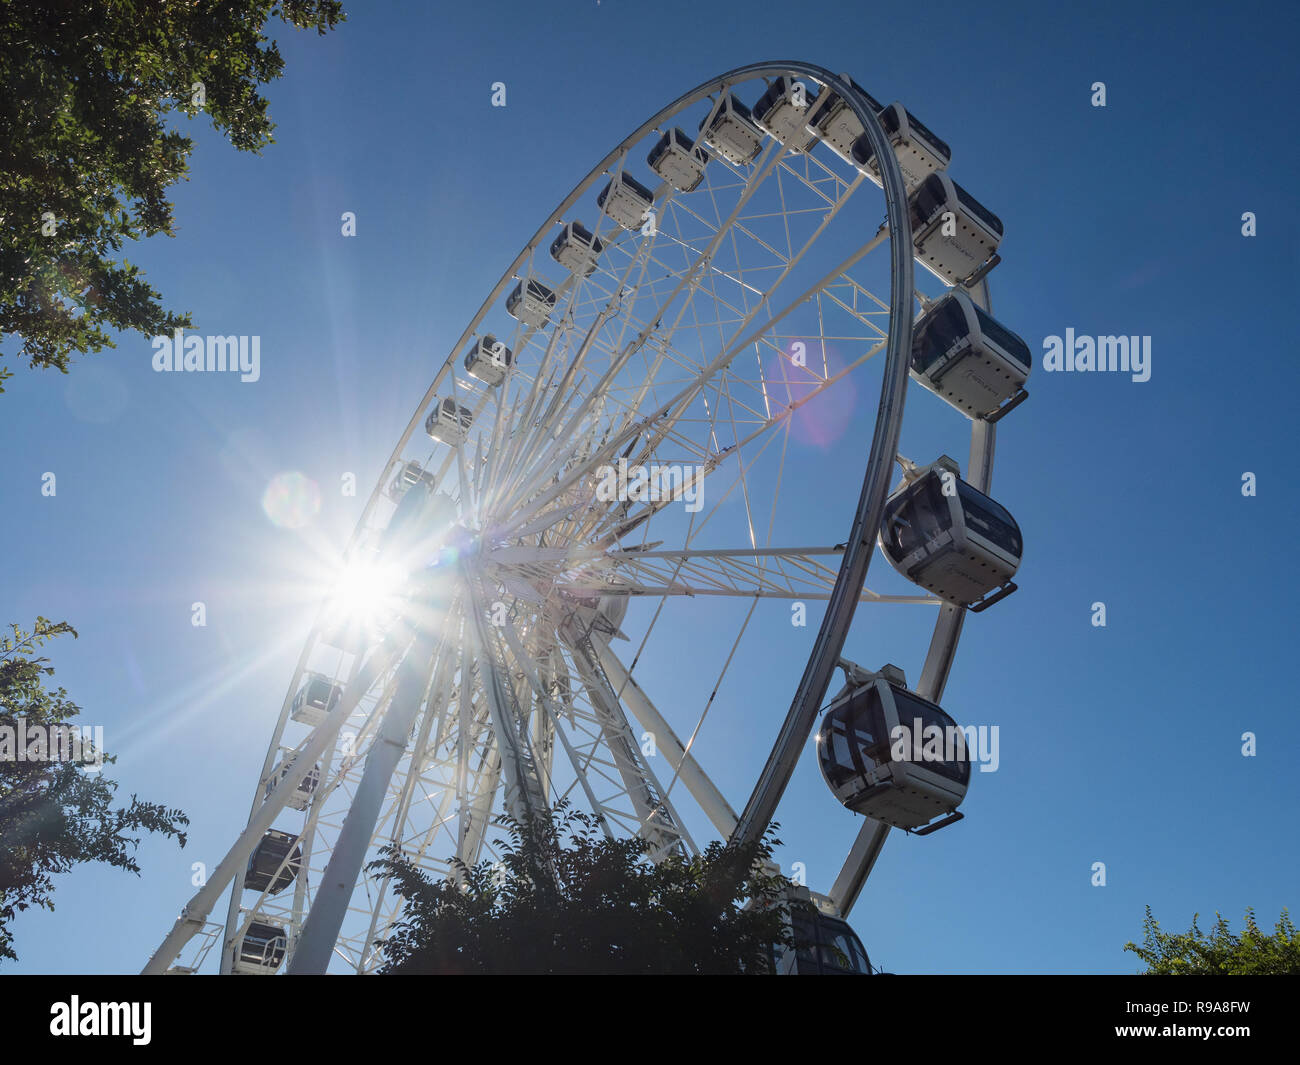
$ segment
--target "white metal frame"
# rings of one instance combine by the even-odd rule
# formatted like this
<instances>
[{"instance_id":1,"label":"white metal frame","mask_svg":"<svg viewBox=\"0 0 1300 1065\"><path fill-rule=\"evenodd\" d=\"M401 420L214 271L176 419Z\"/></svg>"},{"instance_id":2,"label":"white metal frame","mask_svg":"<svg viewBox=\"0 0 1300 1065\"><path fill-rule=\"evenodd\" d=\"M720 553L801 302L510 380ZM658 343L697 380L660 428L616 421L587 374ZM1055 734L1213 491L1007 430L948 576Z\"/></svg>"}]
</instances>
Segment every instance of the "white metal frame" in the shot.
<instances>
[{"instance_id":1,"label":"white metal frame","mask_svg":"<svg viewBox=\"0 0 1300 1065\"><path fill-rule=\"evenodd\" d=\"M813 252L870 182L823 152L765 138L749 164L712 156L702 187L685 196L665 184L654 193L658 232L621 231L602 213L594 232L605 244L592 275L572 275L556 286L554 311L540 324L501 324L505 294L547 260L554 230L645 156L641 146L686 111L707 107L705 129L733 90L796 76L838 96L887 160L893 158L874 112L853 84L809 63L753 64L704 83L655 115L611 151L545 221L484 300L425 393L365 507L352 551L381 531L393 506L386 490L394 472L415 459L441 491L457 490L462 523L474 530L474 548L459 562L456 596L437 622L442 639L435 651L416 608L370 645L330 649L314 630L301 655L275 727L247 827L153 956L146 971L165 971L191 938L208 939L207 915L312 766L322 765L321 780L302 819L303 871L287 904L232 890L223 939L223 972L252 914L285 917L293 972L372 971L380 962L376 945L401 912L385 881L369 872L365 860L390 841L428 871L450 873L449 856L470 863L495 853L490 818L502 805L518 818L576 796L609 835L640 834L658 855L694 852L696 845L673 803L678 781L720 837L746 841L764 832L809 735L857 604L936 604L930 595L880 595L863 587L897 446L910 353L913 253L903 178L895 162L883 171L887 223L847 257L818 266ZM641 598L663 605L682 597L722 597L752 604L732 653L761 598L824 600L828 606L813 654L750 801L738 814L691 751L713 699L684 740L659 710L610 643L620 632L582 604L590 596ZM750 473L768 461L780 485L792 417L803 405L882 352L881 398L856 516L846 542L789 548L767 542L777 512L765 516ZM623 457L639 463L672 456L698 466L714 502L683 520L679 496L592 508L596 470ZM847 366L816 365L804 394L791 393L789 344L805 307L815 308L819 335L853 349ZM288 714L299 676L327 657L345 693L325 720L303 734ZM509 335L514 358L499 388L457 374L459 356L475 335ZM417 453L425 410L449 391L475 418L460 444ZM943 605L921 684L941 690L961 628L961 614ZM832 897L847 914L884 840L857 844ZM729 497L748 519L748 544L722 548L695 545L703 529L722 526ZM654 735L673 777L659 780L637 750L633 722ZM986 480L992 464L992 426L973 423L972 469ZM858 273L876 261L888 275L888 294L876 296ZM687 542L673 550L650 537L683 523ZM296 753L284 778L265 800L263 784L285 761L285 748ZM759 191L778 205L764 214Z\"/></svg>"}]
</instances>

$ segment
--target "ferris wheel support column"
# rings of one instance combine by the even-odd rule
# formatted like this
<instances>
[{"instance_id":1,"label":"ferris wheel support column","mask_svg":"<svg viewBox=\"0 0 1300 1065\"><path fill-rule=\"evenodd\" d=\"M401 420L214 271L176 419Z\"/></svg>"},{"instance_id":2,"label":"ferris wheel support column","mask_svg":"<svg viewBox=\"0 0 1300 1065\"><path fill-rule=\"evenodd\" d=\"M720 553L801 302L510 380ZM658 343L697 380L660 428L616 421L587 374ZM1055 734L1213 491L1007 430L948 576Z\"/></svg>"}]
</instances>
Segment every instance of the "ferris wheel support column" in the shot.
<instances>
[{"instance_id":1,"label":"ferris wheel support column","mask_svg":"<svg viewBox=\"0 0 1300 1065\"><path fill-rule=\"evenodd\" d=\"M427 690L433 669L434 634L417 622L415 638L399 669L397 686L379 731L368 753L362 775L286 971L290 974L324 974L331 956L388 788Z\"/></svg>"},{"instance_id":2,"label":"ferris wheel support column","mask_svg":"<svg viewBox=\"0 0 1300 1065\"><path fill-rule=\"evenodd\" d=\"M947 603L942 605L916 691L924 699L938 704L942 699L964 623L966 608ZM851 912L889 834L890 827L868 818L860 830L831 892L839 916L845 917ZM970 483L986 495L991 488L996 439L996 425L979 418L972 423L971 444L967 471ZM973 301L987 311L991 308L987 277L971 293Z\"/></svg>"},{"instance_id":3,"label":"ferris wheel support column","mask_svg":"<svg viewBox=\"0 0 1300 1065\"><path fill-rule=\"evenodd\" d=\"M743 846L758 842L766 831L810 733L831 680L861 593L880 527L891 469L897 456L912 343L913 250L907 193L900 167L877 115L857 89L836 76L825 79L828 87L849 104L868 137L880 170L886 201L891 253L891 309L883 388L857 511L840 569L808 663L768 761L729 841Z\"/></svg>"}]
</instances>

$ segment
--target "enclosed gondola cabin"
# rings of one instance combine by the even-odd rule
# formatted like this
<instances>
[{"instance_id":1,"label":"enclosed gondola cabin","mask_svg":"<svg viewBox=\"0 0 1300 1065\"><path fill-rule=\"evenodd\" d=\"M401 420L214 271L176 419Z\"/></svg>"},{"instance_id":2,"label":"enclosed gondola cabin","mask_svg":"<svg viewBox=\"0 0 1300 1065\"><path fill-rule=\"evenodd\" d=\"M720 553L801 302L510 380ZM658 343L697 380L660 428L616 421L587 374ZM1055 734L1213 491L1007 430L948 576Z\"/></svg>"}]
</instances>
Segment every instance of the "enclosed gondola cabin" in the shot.
<instances>
[{"instance_id":1,"label":"enclosed gondola cabin","mask_svg":"<svg viewBox=\"0 0 1300 1065\"><path fill-rule=\"evenodd\" d=\"M388 489L389 497L395 500L400 500L412 487L422 484L431 489L434 482L434 476L423 468L418 462L408 460L401 463Z\"/></svg>"},{"instance_id":2,"label":"enclosed gondola cabin","mask_svg":"<svg viewBox=\"0 0 1300 1065\"><path fill-rule=\"evenodd\" d=\"M879 539L886 557L900 574L948 602L981 610L1016 590L1011 580L1021 563L1023 547L1020 529L1007 510L957 476L957 465L945 456L887 499Z\"/></svg>"},{"instance_id":3,"label":"enclosed gondola cabin","mask_svg":"<svg viewBox=\"0 0 1300 1065\"><path fill-rule=\"evenodd\" d=\"M696 145L685 132L678 127L665 132L647 157L648 164L655 173L679 192L692 192L702 183L709 155L703 148Z\"/></svg>"},{"instance_id":4,"label":"enclosed gondola cabin","mask_svg":"<svg viewBox=\"0 0 1300 1065\"><path fill-rule=\"evenodd\" d=\"M237 973L251 975L269 975L275 973L283 962L287 952L287 935L284 926L264 921L250 921L235 948L233 969Z\"/></svg>"},{"instance_id":5,"label":"enclosed gondola cabin","mask_svg":"<svg viewBox=\"0 0 1300 1065\"><path fill-rule=\"evenodd\" d=\"M916 260L949 285L973 285L997 263L996 252L1003 234L1001 220L958 185L943 171L930 174L910 195L909 204Z\"/></svg>"},{"instance_id":6,"label":"enclosed gondola cabin","mask_svg":"<svg viewBox=\"0 0 1300 1065\"><path fill-rule=\"evenodd\" d=\"M838 94L827 88L817 98L815 107L811 109L810 122L821 140L846 162L856 165L853 152L854 146L865 133L864 127L851 106ZM845 73L839 76L852 87L871 111L878 114L881 109L880 103L854 83Z\"/></svg>"},{"instance_id":7,"label":"enclosed gondola cabin","mask_svg":"<svg viewBox=\"0 0 1300 1065\"><path fill-rule=\"evenodd\" d=\"M1032 354L1024 341L985 312L962 289L953 289L927 311L914 328L910 372L913 379L972 419L997 420L1025 397L1023 386L1032 368Z\"/></svg>"},{"instance_id":8,"label":"enclosed gondola cabin","mask_svg":"<svg viewBox=\"0 0 1300 1065\"><path fill-rule=\"evenodd\" d=\"M766 133L772 136L793 152L807 152L816 142L816 135L809 130L808 122L817 100L816 89L788 76L777 76L754 105L752 117L756 125Z\"/></svg>"},{"instance_id":9,"label":"enclosed gondola cabin","mask_svg":"<svg viewBox=\"0 0 1300 1065\"><path fill-rule=\"evenodd\" d=\"M512 352L505 344L490 334L485 334L477 339L467 351L464 358L464 367L470 376L492 387L500 386L512 363Z\"/></svg>"},{"instance_id":10,"label":"enclosed gondola cabin","mask_svg":"<svg viewBox=\"0 0 1300 1065\"><path fill-rule=\"evenodd\" d=\"M909 194L934 172L945 169L951 160L951 152L948 145L896 102L879 112L880 121L893 150ZM865 132L854 144L852 150L853 159L877 185L883 184L879 166Z\"/></svg>"},{"instance_id":11,"label":"enclosed gondola cabin","mask_svg":"<svg viewBox=\"0 0 1300 1065\"><path fill-rule=\"evenodd\" d=\"M334 708L342 694L342 685L335 684L323 674L310 672L304 674L304 680L291 705L291 718L300 723L314 727L322 722Z\"/></svg>"},{"instance_id":12,"label":"enclosed gondola cabin","mask_svg":"<svg viewBox=\"0 0 1300 1065\"><path fill-rule=\"evenodd\" d=\"M706 144L734 165L748 165L758 156L762 144L763 133L753 122L749 108L737 99L731 92L727 91L722 97L715 110L700 121L699 129Z\"/></svg>"},{"instance_id":13,"label":"enclosed gondola cabin","mask_svg":"<svg viewBox=\"0 0 1300 1065\"><path fill-rule=\"evenodd\" d=\"M551 257L575 275L588 276L594 273L597 267L597 260L604 250L605 246L603 241L597 237L580 222L573 221L564 225L550 247Z\"/></svg>"},{"instance_id":14,"label":"enclosed gondola cabin","mask_svg":"<svg viewBox=\"0 0 1300 1065\"><path fill-rule=\"evenodd\" d=\"M294 882L301 868L302 852L298 836L272 829L268 830L249 857L243 882L246 889L276 895Z\"/></svg>"},{"instance_id":15,"label":"enclosed gondola cabin","mask_svg":"<svg viewBox=\"0 0 1300 1065\"><path fill-rule=\"evenodd\" d=\"M888 666L868 682L855 685L832 703L817 734L817 749L823 777L839 801L848 809L898 829L932 831L959 818L956 811L966 795L970 776L970 761L964 734L940 707L907 690L901 671Z\"/></svg>"},{"instance_id":16,"label":"enclosed gondola cabin","mask_svg":"<svg viewBox=\"0 0 1300 1065\"><path fill-rule=\"evenodd\" d=\"M301 811L306 810L319 783L320 777L320 766L318 762L297 784L292 790L285 803L289 808ZM281 786L289 772L290 767L287 761L283 761L273 768L264 788L264 800L269 798L276 789Z\"/></svg>"},{"instance_id":17,"label":"enclosed gondola cabin","mask_svg":"<svg viewBox=\"0 0 1300 1065\"><path fill-rule=\"evenodd\" d=\"M555 292L540 281L529 279L516 285L507 299L506 308L508 314L527 325L537 328L544 326L556 305L557 299Z\"/></svg>"},{"instance_id":18,"label":"enclosed gondola cabin","mask_svg":"<svg viewBox=\"0 0 1300 1065\"><path fill-rule=\"evenodd\" d=\"M624 171L614 176L597 197L597 204L616 224L628 231L640 230L653 206L653 192Z\"/></svg>"},{"instance_id":19,"label":"enclosed gondola cabin","mask_svg":"<svg viewBox=\"0 0 1300 1065\"><path fill-rule=\"evenodd\" d=\"M870 975L873 971L865 947L847 921L822 912L809 902L792 901L788 906L794 949L783 951L777 967L778 975Z\"/></svg>"},{"instance_id":20,"label":"enclosed gondola cabin","mask_svg":"<svg viewBox=\"0 0 1300 1065\"><path fill-rule=\"evenodd\" d=\"M469 408L459 405L451 396L441 400L426 418L425 427L426 434L431 438L454 447L463 443L467 437L473 420L473 413Z\"/></svg>"}]
</instances>

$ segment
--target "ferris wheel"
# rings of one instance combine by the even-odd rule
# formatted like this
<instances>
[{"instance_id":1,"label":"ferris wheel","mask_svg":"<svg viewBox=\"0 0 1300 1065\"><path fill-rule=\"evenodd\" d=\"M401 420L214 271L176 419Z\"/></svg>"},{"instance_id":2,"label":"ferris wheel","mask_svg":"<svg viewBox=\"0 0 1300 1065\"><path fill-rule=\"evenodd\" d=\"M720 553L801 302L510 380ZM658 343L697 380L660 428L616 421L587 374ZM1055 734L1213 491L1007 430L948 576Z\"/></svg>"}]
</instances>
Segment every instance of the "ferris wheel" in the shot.
<instances>
[{"instance_id":1,"label":"ferris wheel","mask_svg":"<svg viewBox=\"0 0 1300 1065\"><path fill-rule=\"evenodd\" d=\"M828 893L812 895L812 919L843 925L892 828L924 834L956 821L969 781L969 756L906 763L890 755L889 730L917 718L952 727L940 702L965 617L1010 594L1023 547L1014 518L990 496L996 422L1024 399L1031 357L1023 341L990 315L986 274L997 262L1002 223L948 175L949 147L898 103L884 107L847 77L800 61L744 66L700 85L654 115L602 158L528 240L447 352L368 500L349 548L345 572L307 639L275 723L245 830L176 922L144 971L195 972L217 945L222 973L374 972L402 902L367 866L387 844L437 876L498 854L498 813L522 820L566 800L592 813L607 835L644 837L650 860L697 853L711 838L753 842L765 832L822 712L837 667L845 677L817 732L817 759L836 799L865 818ZM727 717L728 668L754 639L750 621L769 601L826 603L810 655L770 713ZM863 483L858 501L809 513L788 464L804 408L849 389L880 389L871 441L831 449L839 476ZM892 664L869 670L840 656L856 609L938 611L917 683ZM898 452L909 375L971 429L967 473L945 454L910 460ZM660 674L637 668L711 610L735 625L692 653L702 699L657 698ZM772 744L764 765L739 789L707 760L707 735L742 728ZM877 544L898 575L896 592L874 591L863 582ZM935 278L928 295L915 283L914 260ZM225 922L209 917L229 888Z\"/></svg>"}]
</instances>

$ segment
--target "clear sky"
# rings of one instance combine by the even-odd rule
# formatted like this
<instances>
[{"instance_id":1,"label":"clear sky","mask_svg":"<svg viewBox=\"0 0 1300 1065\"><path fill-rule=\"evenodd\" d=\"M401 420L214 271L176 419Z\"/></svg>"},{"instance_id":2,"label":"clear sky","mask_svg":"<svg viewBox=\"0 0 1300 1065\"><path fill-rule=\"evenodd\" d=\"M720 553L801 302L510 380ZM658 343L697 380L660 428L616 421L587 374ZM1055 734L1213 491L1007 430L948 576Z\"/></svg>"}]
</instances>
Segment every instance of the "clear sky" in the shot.
<instances>
[{"instance_id":1,"label":"clear sky","mask_svg":"<svg viewBox=\"0 0 1300 1065\"><path fill-rule=\"evenodd\" d=\"M1027 542L1018 595L968 621L944 703L959 721L1000 726L1000 767L975 776L962 823L927 838L891 837L852 919L875 961L896 972L1129 972L1145 904L1172 930L1219 910L1237 923L1249 905L1268 923L1297 902L1297 724L1292 693L1295 499L1291 466L1298 376L1289 328L1297 267L1294 122L1296 9L1291 4L964 4L886 5L567 2L349 5L349 21L328 37L282 36L287 76L268 90L278 141L259 157L238 154L196 121L192 179L174 188L178 236L127 249L174 308L192 310L199 333L261 335L261 380L152 373L149 339L126 335L116 350L78 360L70 376L21 370L0 399L2 620L69 619L82 636L53 645L58 680L104 730L122 792L183 807L192 818L190 846L146 840L142 877L84 866L58 882L55 913L27 913L15 924L20 972L138 971L191 893L191 862L216 863L244 824L267 741L325 575L436 365L520 247L591 165L656 110L706 78L754 60L801 59L846 72L883 101L900 99L953 147L953 174L1004 220L1003 262L991 276L995 311L1039 356L1028 400L1001 428L993 494L1015 514ZM756 619L748 660L776 673L736 677L701 740L733 805L742 805L798 678L814 629L791 631L785 605ZM857 828L804 758L781 812L783 865L804 861L811 887L828 890ZM1151 336L1151 379L1042 372L1043 337L1075 332ZM861 610L845 652L870 668L892 659L918 678L932 613L919 606L890 626ZM297 470L321 485L322 512L306 533L275 527L260 505L271 476ZM800 503L850 520L859 485L807 445ZM691 658L688 626L645 669L715 675L722 663ZM833 450L866 453L871 411L860 410ZM735 627L704 602L688 625ZM358 474L358 499L337 492L345 471ZM493 81L507 82L508 106L488 105ZM340 236L341 212L357 213L357 237ZM192 602L206 603L207 627L191 626ZM1245 211L1257 213L1258 236L1241 235ZM57 473L57 496L41 496L44 472ZM1107 627L1090 624L1095 601L1106 603ZM1254 499L1240 492L1245 471L1259 479ZM1242 733L1257 735L1257 755L1242 756ZM1106 107L1089 103L1096 81L1106 84ZM1094 862L1106 863L1106 886L1092 886Z\"/></svg>"}]
</instances>

